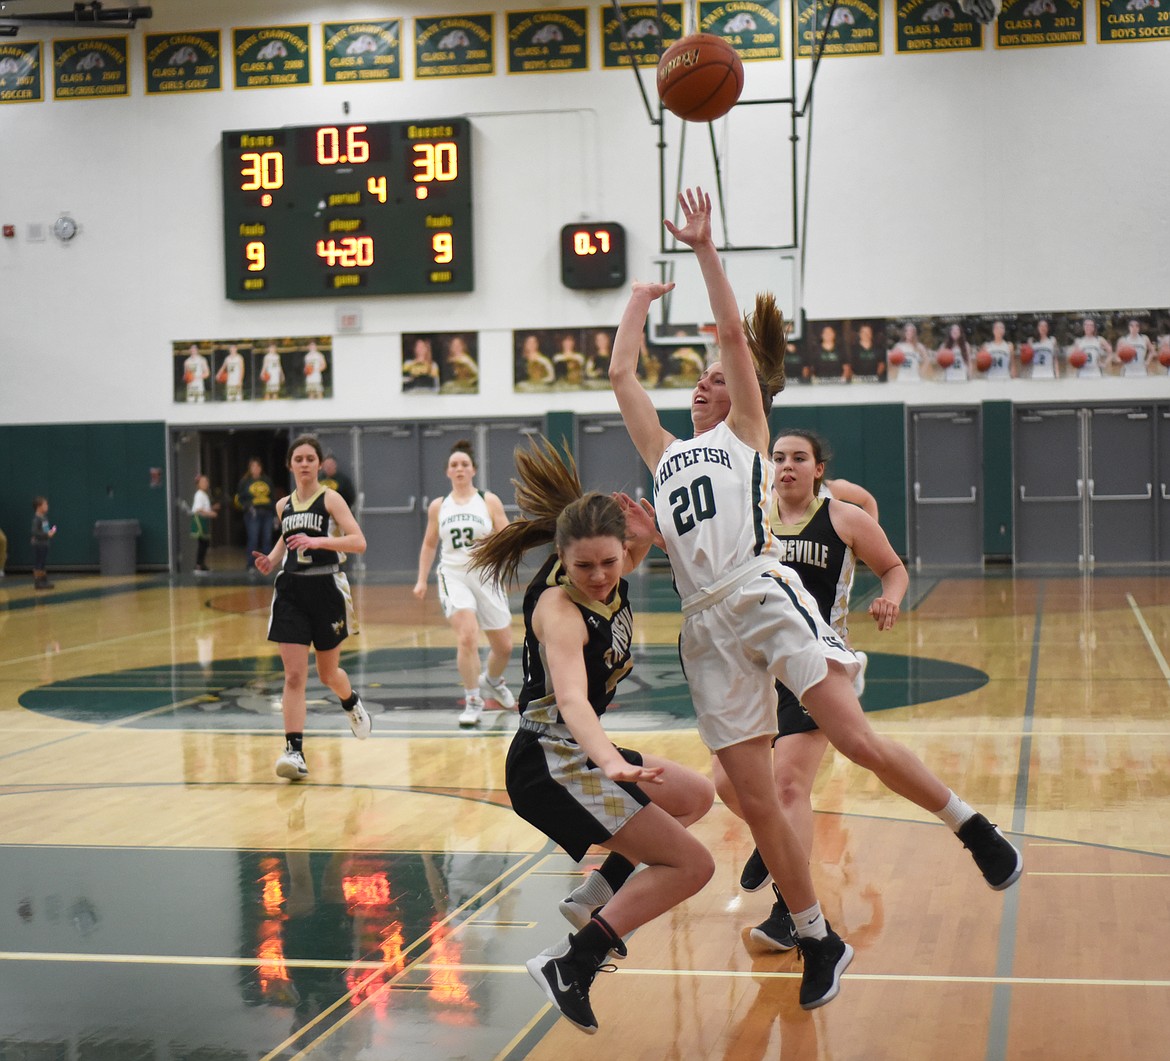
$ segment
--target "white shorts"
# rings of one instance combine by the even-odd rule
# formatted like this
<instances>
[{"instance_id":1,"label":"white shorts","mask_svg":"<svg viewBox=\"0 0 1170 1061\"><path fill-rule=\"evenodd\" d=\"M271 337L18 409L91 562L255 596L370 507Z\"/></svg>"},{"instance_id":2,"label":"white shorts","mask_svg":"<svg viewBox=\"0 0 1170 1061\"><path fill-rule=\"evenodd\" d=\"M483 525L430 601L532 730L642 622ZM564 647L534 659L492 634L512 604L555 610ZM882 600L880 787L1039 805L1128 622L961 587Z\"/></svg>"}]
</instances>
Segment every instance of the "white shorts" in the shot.
<instances>
[{"instance_id":1,"label":"white shorts","mask_svg":"<svg viewBox=\"0 0 1170 1061\"><path fill-rule=\"evenodd\" d=\"M750 575L745 582L685 617L680 638L680 656L689 684L701 738L712 752L761 736L776 736L777 695L774 682L778 680L799 697L827 676L829 659L841 663L851 680L861 667L858 660L821 616L816 603L792 569L778 564Z\"/></svg>"},{"instance_id":2,"label":"white shorts","mask_svg":"<svg viewBox=\"0 0 1170 1061\"><path fill-rule=\"evenodd\" d=\"M438 571L438 583L440 602L447 620L458 610L470 610L476 613L479 626L485 630L505 629L511 627L511 617L505 593L478 575L464 568L450 567L440 564Z\"/></svg>"}]
</instances>

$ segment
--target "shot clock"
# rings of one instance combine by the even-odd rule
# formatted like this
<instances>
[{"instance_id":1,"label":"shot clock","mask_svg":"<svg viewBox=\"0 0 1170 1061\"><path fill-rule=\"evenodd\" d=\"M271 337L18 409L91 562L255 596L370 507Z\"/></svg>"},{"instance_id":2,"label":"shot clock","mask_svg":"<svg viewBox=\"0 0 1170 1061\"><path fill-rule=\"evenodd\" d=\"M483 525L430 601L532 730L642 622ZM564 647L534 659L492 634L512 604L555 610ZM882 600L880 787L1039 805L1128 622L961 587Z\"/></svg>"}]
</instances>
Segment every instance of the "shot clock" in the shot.
<instances>
[{"instance_id":1,"label":"shot clock","mask_svg":"<svg viewBox=\"0 0 1170 1061\"><path fill-rule=\"evenodd\" d=\"M626 242L624 226L613 222L582 222L564 226L561 231L561 263L563 284L570 289L599 289L621 287L626 281Z\"/></svg>"},{"instance_id":2,"label":"shot clock","mask_svg":"<svg viewBox=\"0 0 1170 1061\"><path fill-rule=\"evenodd\" d=\"M227 131L222 134L226 298L242 300L473 291L472 202L470 124L464 118Z\"/></svg>"}]
</instances>

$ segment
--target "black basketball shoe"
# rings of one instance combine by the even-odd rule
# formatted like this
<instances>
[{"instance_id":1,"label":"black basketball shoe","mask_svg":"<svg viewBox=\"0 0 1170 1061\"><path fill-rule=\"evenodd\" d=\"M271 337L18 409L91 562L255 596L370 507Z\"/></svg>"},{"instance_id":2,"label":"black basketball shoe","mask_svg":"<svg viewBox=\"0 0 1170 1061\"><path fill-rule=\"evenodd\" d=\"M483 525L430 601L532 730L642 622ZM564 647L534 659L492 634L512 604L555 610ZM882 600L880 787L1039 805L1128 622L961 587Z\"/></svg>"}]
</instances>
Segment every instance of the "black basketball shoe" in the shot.
<instances>
[{"instance_id":1,"label":"black basketball shoe","mask_svg":"<svg viewBox=\"0 0 1170 1061\"><path fill-rule=\"evenodd\" d=\"M838 936L826 921L827 936L823 939L796 937L796 944L804 964L800 993L800 1004L803 1009L810 1010L825 1005L838 995L840 988L840 977L853 959L854 950Z\"/></svg>"},{"instance_id":2,"label":"black basketball shoe","mask_svg":"<svg viewBox=\"0 0 1170 1061\"><path fill-rule=\"evenodd\" d=\"M572 942L574 937L570 936L527 961L526 966L530 974L552 1003L569 1022L587 1034L594 1035L599 1028L589 1000L589 989L598 971L613 971L614 966L604 964L604 957L598 960L574 949ZM618 948L620 956L625 956L625 947L619 942Z\"/></svg>"},{"instance_id":3,"label":"black basketball shoe","mask_svg":"<svg viewBox=\"0 0 1170 1061\"><path fill-rule=\"evenodd\" d=\"M1022 855L1003 835L998 827L981 814L977 813L959 828L956 835L970 852L986 881L993 890L1004 890L1016 882L1022 873L1023 864Z\"/></svg>"},{"instance_id":4,"label":"black basketball shoe","mask_svg":"<svg viewBox=\"0 0 1170 1061\"><path fill-rule=\"evenodd\" d=\"M769 917L759 925L751 929L749 935L752 940L769 950L777 952L787 952L797 946L795 927L787 907L780 895L778 888L773 884L773 889L777 900L773 905Z\"/></svg>"},{"instance_id":5,"label":"black basketball shoe","mask_svg":"<svg viewBox=\"0 0 1170 1061\"><path fill-rule=\"evenodd\" d=\"M740 879L740 886L742 890L752 893L762 889L771 879L771 875L759 853L758 848L754 848L751 854L743 866Z\"/></svg>"}]
</instances>

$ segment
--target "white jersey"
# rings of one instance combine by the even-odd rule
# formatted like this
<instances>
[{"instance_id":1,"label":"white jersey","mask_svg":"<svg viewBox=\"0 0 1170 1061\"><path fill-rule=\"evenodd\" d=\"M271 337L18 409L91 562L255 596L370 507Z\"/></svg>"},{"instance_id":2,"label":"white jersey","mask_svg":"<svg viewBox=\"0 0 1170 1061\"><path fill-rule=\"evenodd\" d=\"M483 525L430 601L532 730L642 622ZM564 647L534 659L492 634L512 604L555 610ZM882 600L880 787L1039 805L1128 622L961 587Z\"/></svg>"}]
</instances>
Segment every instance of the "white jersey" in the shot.
<instances>
[{"instance_id":1,"label":"white jersey","mask_svg":"<svg viewBox=\"0 0 1170 1061\"><path fill-rule=\"evenodd\" d=\"M1007 379L1011 377L1011 345L1004 341L985 343L984 350L992 357L992 362L985 374L986 379Z\"/></svg>"},{"instance_id":2,"label":"white jersey","mask_svg":"<svg viewBox=\"0 0 1170 1061\"><path fill-rule=\"evenodd\" d=\"M1077 339L1073 345L1072 349L1082 352L1086 358L1085 364L1076 370L1078 378L1097 378L1102 376L1102 367L1105 356L1105 349L1102 339L1098 336L1083 336Z\"/></svg>"},{"instance_id":3,"label":"white jersey","mask_svg":"<svg viewBox=\"0 0 1170 1061\"><path fill-rule=\"evenodd\" d=\"M210 374L210 367L206 358L201 354L191 354L184 360L184 376L187 381L186 388L186 397L188 401L203 401L205 397L205 386L204 381Z\"/></svg>"},{"instance_id":4,"label":"white jersey","mask_svg":"<svg viewBox=\"0 0 1170 1061\"><path fill-rule=\"evenodd\" d=\"M1135 351L1137 356L1131 361L1121 363L1121 376L1126 377L1143 377L1148 375L1147 360L1152 345L1148 337L1143 334L1135 336L1129 334L1118 340L1118 349L1123 346L1131 346Z\"/></svg>"},{"instance_id":5,"label":"white jersey","mask_svg":"<svg viewBox=\"0 0 1170 1061\"><path fill-rule=\"evenodd\" d=\"M742 566L769 555L780 562L767 518L772 476L771 461L737 438L724 421L714 428L690 440L675 439L664 452L654 473L654 501L657 521L666 542L676 586L683 600L711 587Z\"/></svg>"},{"instance_id":6,"label":"white jersey","mask_svg":"<svg viewBox=\"0 0 1170 1061\"><path fill-rule=\"evenodd\" d=\"M242 400L243 394L243 386L245 374L245 358L237 352L226 357L221 367L226 374L227 400Z\"/></svg>"},{"instance_id":7,"label":"white jersey","mask_svg":"<svg viewBox=\"0 0 1170 1061\"><path fill-rule=\"evenodd\" d=\"M305 354L304 361L306 372L306 384L312 386L321 386L323 382L322 374L326 366L326 360L323 354L318 351L310 351Z\"/></svg>"},{"instance_id":8,"label":"white jersey","mask_svg":"<svg viewBox=\"0 0 1170 1061\"><path fill-rule=\"evenodd\" d=\"M264 354L261 369L261 376L265 381L265 387L268 392L278 392L283 382L283 369L279 353L271 351Z\"/></svg>"},{"instance_id":9,"label":"white jersey","mask_svg":"<svg viewBox=\"0 0 1170 1061\"><path fill-rule=\"evenodd\" d=\"M954 348L944 348L954 355L954 362L943 370L943 379L947 382L959 382L968 380L968 364L963 349L956 347Z\"/></svg>"},{"instance_id":10,"label":"white jersey","mask_svg":"<svg viewBox=\"0 0 1170 1061\"><path fill-rule=\"evenodd\" d=\"M923 347L919 344L906 341L900 341L891 349L891 353L898 352L903 356L903 364L894 366L897 370L896 380L901 382L916 383L921 381L921 367L923 360Z\"/></svg>"},{"instance_id":11,"label":"white jersey","mask_svg":"<svg viewBox=\"0 0 1170 1061\"><path fill-rule=\"evenodd\" d=\"M445 497L440 505L438 517L438 530L440 546L440 564L448 568L466 568L470 560L469 550L472 545L492 532L494 528L492 517L488 509L485 497L481 491L476 491L466 503L458 503L450 494Z\"/></svg>"},{"instance_id":12,"label":"white jersey","mask_svg":"<svg viewBox=\"0 0 1170 1061\"><path fill-rule=\"evenodd\" d=\"M1058 349L1054 339L1050 337L1040 339L1034 339L1030 340L1033 352L1031 363L1031 379L1055 379L1055 366Z\"/></svg>"}]
</instances>

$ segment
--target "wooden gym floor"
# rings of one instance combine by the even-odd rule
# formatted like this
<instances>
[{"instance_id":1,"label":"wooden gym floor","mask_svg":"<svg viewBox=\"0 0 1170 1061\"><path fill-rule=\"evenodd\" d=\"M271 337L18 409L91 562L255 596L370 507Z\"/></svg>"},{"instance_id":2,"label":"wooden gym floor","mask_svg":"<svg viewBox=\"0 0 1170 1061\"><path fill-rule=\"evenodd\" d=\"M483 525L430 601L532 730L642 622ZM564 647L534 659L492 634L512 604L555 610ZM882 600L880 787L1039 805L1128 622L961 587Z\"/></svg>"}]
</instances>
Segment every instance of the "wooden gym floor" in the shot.
<instances>
[{"instance_id":1,"label":"wooden gym floor","mask_svg":"<svg viewBox=\"0 0 1170 1061\"><path fill-rule=\"evenodd\" d=\"M829 918L858 951L837 1001L809 1015L797 1006L798 960L753 951L746 930L768 914L770 893L740 894L737 874L752 845L746 829L719 804L694 830L717 856L717 876L699 896L635 934L619 973L599 976L592 992L601 1032L589 1039L550 1012L522 962L566 932L555 904L574 884L578 867L509 811L501 776L514 714L490 711L478 732L458 730L453 643L433 596L420 606L401 585L358 585L361 630L343 659L374 717L373 738L354 741L334 700L311 686L307 783L293 786L272 773L281 745L279 659L265 639L269 588L233 579L59 577L49 593L10 575L0 590L0 1061L242 1061L246 1059L735 1059L1149 1059L1170 1057L1170 580L1155 573L1056 574L915 575L899 628L880 637L855 613L853 640L872 654L865 702L876 728L905 742L1025 849L1025 876L1007 894L992 893L949 831L834 754L817 780L814 876ZM673 647L679 618L667 575L635 576L638 664L607 721L622 743L707 768Z\"/></svg>"}]
</instances>

